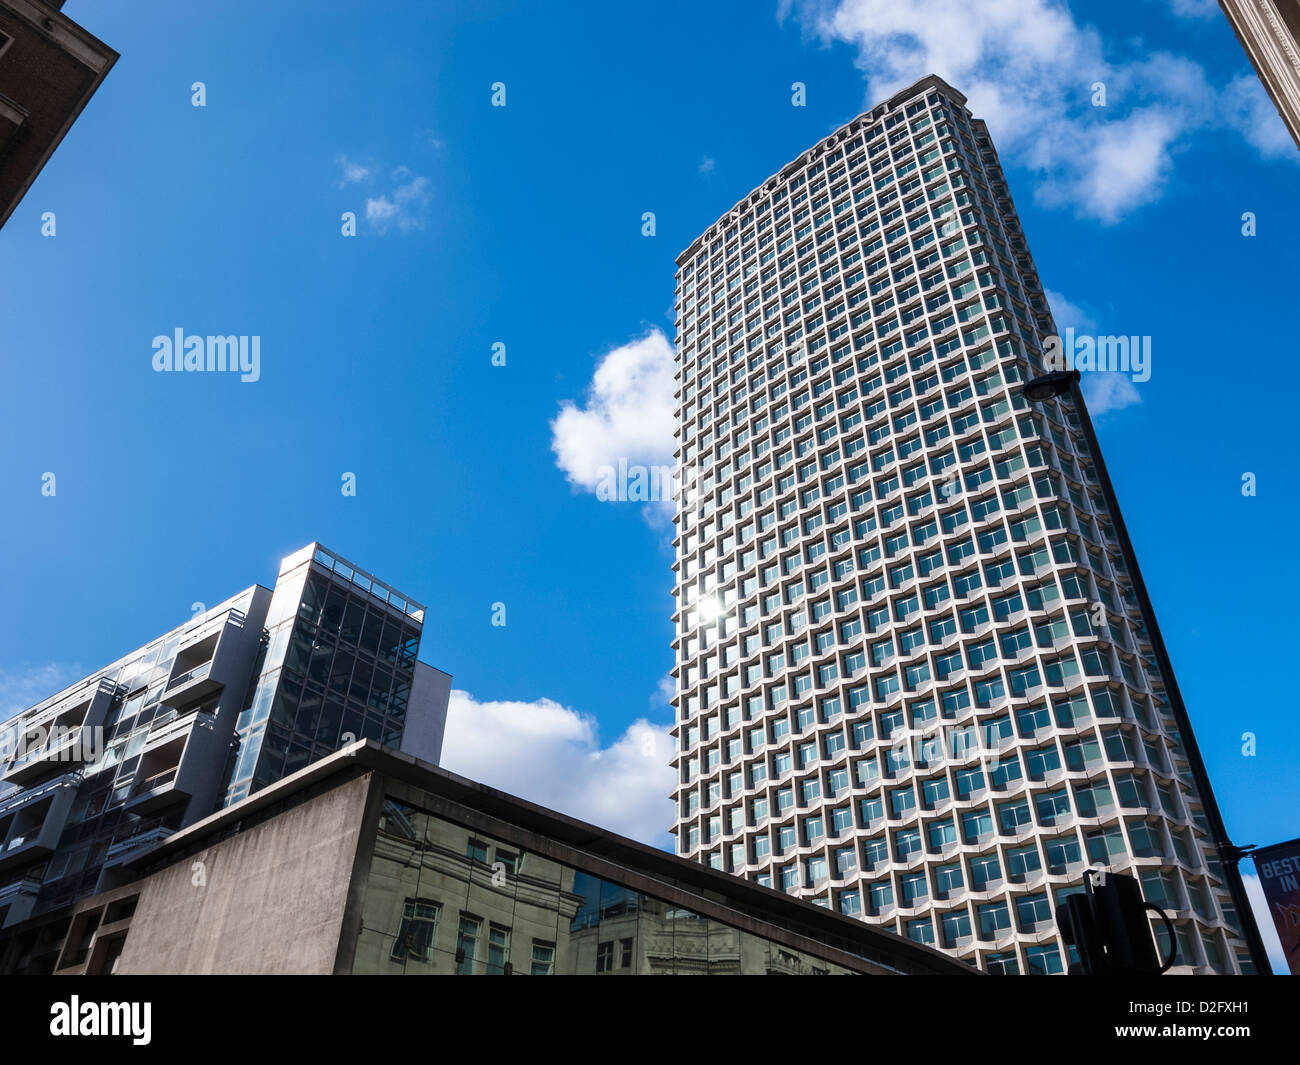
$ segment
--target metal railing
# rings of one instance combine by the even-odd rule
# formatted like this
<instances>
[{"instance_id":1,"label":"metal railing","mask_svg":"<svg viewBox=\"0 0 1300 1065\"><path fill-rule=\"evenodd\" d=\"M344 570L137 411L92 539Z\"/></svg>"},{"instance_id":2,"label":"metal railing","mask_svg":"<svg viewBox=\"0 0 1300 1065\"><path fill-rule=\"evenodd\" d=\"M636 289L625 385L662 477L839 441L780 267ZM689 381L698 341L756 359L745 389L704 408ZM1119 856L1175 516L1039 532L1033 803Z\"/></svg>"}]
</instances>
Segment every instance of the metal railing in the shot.
<instances>
[{"instance_id":1,"label":"metal railing","mask_svg":"<svg viewBox=\"0 0 1300 1065\"><path fill-rule=\"evenodd\" d=\"M72 694L57 697L57 702L26 717L18 715L4 724L16 727L20 721L25 730L39 726L51 718L56 718L72 707L83 701L91 702L102 693L112 698L118 695L121 686L105 677L100 677L96 683L93 693L89 692L90 681L83 681L72 690Z\"/></svg>"},{"instance_id":2,"label":"metal railing","mask_svg":"<svg viewBox=\"0 0 1300 1065\"><path fill-rule=\"evenodd\" d=\"M34 788L22 789L13 796L4 801L0 801L0 815L35 801L48 793L63 787L78 785L83 777L83 773L80 769L59 776Z\"/></svg>"},{"instance_id":3,"label":"metal railing","mask_svg":"<svg viewBox=\"0 0 1300 1065\"><path fill-rule=\"evenodd\" d=\"M163 841L172 835L172 830L162 826L158 826L154 828L114 842L108 849L106 853L106 862L112 862L126 854L151 847Z\"/></svg>"},{"instance_id":4,"label":"metal railing","mask_svg":"<svg viewBox=\"0 0 1300 1065\"><path fill-rule=\"evenodd\" d=\"M0 885L0 902L4 902L9 896L25 894L38 894L42 883L39 877L35 877L25 874L14 881Z\"/></svg>"},{"instance_id":5,"label":"metal railing","mask_svg":"<svg viewBox=\"0 0 1300 1065\"><path fill-rule=\"evenodd\" d=\"M172 782L177 774L179 766L177 765L153 775L138 782L132 794L132 799L158 790Z\"/></svg>"},{"instance_id":6,"label":"metal railing","mask_svg":"<svg viewBox=\"0 0 1300 1065\"><path fill-rule=\"evenodd\" d=\"M169 692L185 683L195 680L199 680L208 675L211 669L212 661L210 660L183 673L169 681L165 691Z\"/></svg>"}]
</instances>

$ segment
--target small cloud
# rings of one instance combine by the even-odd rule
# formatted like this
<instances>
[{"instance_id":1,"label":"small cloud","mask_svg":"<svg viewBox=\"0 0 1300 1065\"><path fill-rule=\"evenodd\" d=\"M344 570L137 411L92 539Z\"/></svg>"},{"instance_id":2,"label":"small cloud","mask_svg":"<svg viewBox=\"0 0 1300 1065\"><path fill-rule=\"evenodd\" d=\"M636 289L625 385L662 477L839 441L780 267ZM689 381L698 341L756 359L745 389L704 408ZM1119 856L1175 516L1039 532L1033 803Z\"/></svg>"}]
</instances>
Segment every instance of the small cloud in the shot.
<instances>
[{"instance_id":1,"label":"small cloud","mask_svg":"<svg viewBox=\"0 0 1300 1065\"><path fill-rule=\"evenodd\" d=\"M713 158L705 156L699 164L697 169L699 174L706 176L710 175L714 172L716 164Z\"/></svg>"},{"instance_id":2,"label":"small cloud","mask_svg":"<svg viewBox=\"0 0 1300 1065\"><path fill-rule=\"evenodd\" d=\"M1221 104L1225 122L1240 133L1262 156L1271 159L1284 159L1296 162L1300 160L1289 132L1272 101L1253 72L1240 75L1228 84L1222 95Z\"/></svg>"},{"instance_id":3,"label":"small cloud","mask_svg":"<svg viewBox=\"0 0 1300 1065\"><path fill-rule=\"evenodd\" d=\"M1117 371L1083 373L1081 387L1090 414L1094 416L1123 409L1141 403L1141 398L1131 379L1126 375ZM1063 336L1066 330L1072 329L1076 335L1096 336L1099 331L1097 321L1088 309L1071 301L1057 291L1047 289L1045 293L1057 329Z\"/></svg>"},{"instance_id":4,"label":"small cloud","mask_svg":"<svg viewBox=\"0 0 1300 1065\"><path fill-rule=\"evenodd\" d=\"M671 700L675 694L676 684L675 680L671 674L665 674L660 680L655 694L650 701L653 708L671 710Z\"/></svg>"},{"instance_id":5,"label":"small cloud","mask_svg":"<svg viewBox=\"0 0 1300 1065\"><path fill-rule=\"evenodd\" d=\"M431 186L427 178L415 175L407 167L398 167L391 176L398 184L387 193L367 199L365 203L365 217L373 229L381 235L396 227L398 231L404 233L423 229L426 222L427 209L432 197Z\"/></svg>"},{"instance_id":6,"label":"small cloud","mask_svg":"<svg viewBox=\"0 0 1300 1065\"><path fill-rule=\"evenodd\" d=\"M351 160L345 155L341 155L337 158L340 171L340 176L338 182L339 188L345 188L350 185L363 183L372 179L374 173L373 169Z\"/></svg>"},{"instance_id":7,"label":"small cloud","mask_svg":"<svg viewBox=\"0 0 1300 1065\"><path fill-rule=\"evenodd\" d=\"M1080 384L1089 413L1094 416L1123 409L1141 403L1140 395L1129 377L1122 373L1114 371L1085 373Z\"/></svg>"},{"instance_id":8,"label":"small cloud","mask_svg":"<svg viewBox=\"0 0 1300 1065\"><path fill-rule=\"evenodd\" d=\"M397 216L398 208L392 201L385 197L366 200L365 211L367 221L381 232L385 231L392 220Z\"/></svg>"},{"instance_id":9,"label":"small cloud","mask_svg":"<svg viewBox=\"0 0 1300 1065\"><path fill-rule=\"evenodd\" d=\"M1096 322L1088 312L1059 293L1047 288L1045 294L1057 328L1062 331L1072 327L1077 333L1092 334L1096 333Z\"/></svg>"},{"instance_id":10,"label":"small cloud","mask_svg":"<svg viewBox=\"0 0 1300 1065\"><path fill-rule=\"evenodd\" d=\"M436 151L441 151L445 146L443 141L439 136L437 131L431 128L421 128L416 133L416 140L419 145L426 148L430 148Z\"/></svg>"},{"instance_id":11,"label":"small cloud","mask_svg":"<svg viewBox=\"0 0 1300 1065\"><path fill-rule=\"evenodd\" d=\"M1202 19L1208 19L1218 16L1221 11L1217 0L1170 0L1170 6L1173 13L1178 16Z\"/></svg>"}]
</instances>

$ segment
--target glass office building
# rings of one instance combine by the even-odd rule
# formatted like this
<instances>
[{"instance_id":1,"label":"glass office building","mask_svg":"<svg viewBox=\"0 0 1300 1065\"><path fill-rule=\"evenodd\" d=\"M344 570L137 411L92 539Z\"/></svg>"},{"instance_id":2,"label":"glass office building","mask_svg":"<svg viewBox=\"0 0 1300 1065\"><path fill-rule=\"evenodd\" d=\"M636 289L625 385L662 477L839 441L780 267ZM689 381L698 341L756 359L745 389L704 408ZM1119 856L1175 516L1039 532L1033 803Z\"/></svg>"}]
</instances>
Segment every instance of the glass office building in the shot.
<instances>
[{"instance_id":1,"label":"glass office building","mask_svg":"<svg viewBox=\"0 0 1300 1065\"><path fill-rule=\"evenodd\" d=\"M1247 972L1252 965L1195 771L1138 596L1080 417L1069 396L1030 405L1019 390L1037 372L1054 323L987 130L952 87L930 76L839 129L740 200L677 259L678 457L683 473L676 532L675 843L679 854L902 934L996 973L1062 972L1070 958L1052 915L1064 896L1081 889L1085 868L1100 866L1136 875L1147 898L1173 914L1180 972Z\"/></svg>"},{"instance_id":2,"label":"glass office building","mask_svg":"<svg viewBox=\"0 0 1300 1065\"><path fill-rule=\"evenodd\" d=\"M267 652L261 665L256 695L236 723L237 757L223 801L227 805L357 739L366 738L400 749L415 676L424 608L316 544L285 559L266 614Z\"/></svg>"},{"instance_id":3,"label":"glass office building","mask_svg":"<svg viewBox=\"0 0 1300 1065\"><path fill-rule=\"evenodd\" d=\"M359 738L369 738L438 761L451 677L416 661L424 608L321 546L313 543L283 560L274 590L256 584L0 725L0 928L105 889L120 880L128 863L181 829Z\"/></svg>"}]
</instances>

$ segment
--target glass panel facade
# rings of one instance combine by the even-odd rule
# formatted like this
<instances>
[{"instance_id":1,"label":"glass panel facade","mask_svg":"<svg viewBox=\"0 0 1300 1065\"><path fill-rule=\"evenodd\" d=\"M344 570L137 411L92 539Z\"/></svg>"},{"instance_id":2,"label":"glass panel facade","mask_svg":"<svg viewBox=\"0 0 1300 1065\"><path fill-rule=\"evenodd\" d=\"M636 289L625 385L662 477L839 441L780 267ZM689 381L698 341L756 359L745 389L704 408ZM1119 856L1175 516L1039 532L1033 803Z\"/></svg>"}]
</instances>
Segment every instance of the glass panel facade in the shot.
<instances>
[{"instance_id":1,"label":"glass panel facade","mask_svg":"<svg viewBox=\"0 0 1300 1065\"><path fill-rule=\"evenodd\" d=\"M356 740L368 739L397 748L400 744L412 686L421 632L420 623L408 614L376 600L374 593L318 569L320 561L315 559L303 578L278 584L267 653L255 700L237 722L240 753L232 764L226 806Z\"/></svg>"},{"instance_id":2,"label":"glass panel facade","mask_svg":"<svg viewBox=\"0 0 1300 1065\"><path fill-rule=\"evenodd\" d=\"M639 975L844 974L853 971L811 953L786 946L430 814L390 798L384 803L368 878L353 972L359 974L563 975L568 974Z\"/></svg>"}]
</instances>

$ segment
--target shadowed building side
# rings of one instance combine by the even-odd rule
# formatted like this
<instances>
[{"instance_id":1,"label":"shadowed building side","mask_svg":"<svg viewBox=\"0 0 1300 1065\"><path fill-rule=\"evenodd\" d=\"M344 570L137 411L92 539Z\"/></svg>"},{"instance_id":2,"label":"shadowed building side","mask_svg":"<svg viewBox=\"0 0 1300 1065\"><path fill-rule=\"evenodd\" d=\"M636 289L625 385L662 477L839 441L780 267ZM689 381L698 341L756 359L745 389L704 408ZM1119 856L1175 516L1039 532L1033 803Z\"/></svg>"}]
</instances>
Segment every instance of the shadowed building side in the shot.
<instances>
[{"instance_id":1,"label":"shadowed building side","mask_svg":"<svg viewBox=\"0 0 1300 1065\"><path fill-rule=\"evenodd\" d=\"M63 0L0 0L0 228L4 225L117 60L118 54L60 12Z\"/></svg>"}]
</instances>

